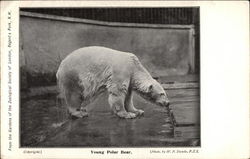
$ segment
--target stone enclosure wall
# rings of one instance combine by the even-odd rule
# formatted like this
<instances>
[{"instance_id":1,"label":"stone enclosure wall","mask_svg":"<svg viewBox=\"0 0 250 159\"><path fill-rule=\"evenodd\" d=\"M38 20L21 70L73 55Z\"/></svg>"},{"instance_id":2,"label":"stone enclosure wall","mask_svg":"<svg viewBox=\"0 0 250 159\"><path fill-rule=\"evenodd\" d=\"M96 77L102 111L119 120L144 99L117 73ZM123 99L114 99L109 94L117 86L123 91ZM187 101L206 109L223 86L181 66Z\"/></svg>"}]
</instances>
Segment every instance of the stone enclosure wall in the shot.
<instances>
[{"instance_id":1,"label":"stone enclosure wall","mask_svg":"<svg viewBox=\"0 0 250 159\"><path fill-rule=\"evenodd\" d=\"M56 83L55 74L60 63L69 53L76 49L87 46L103 46L122 51L131 52L137 55L141 62L154 77L180 75L184 75L196 72L196 67L194 43L194 25L169 25L123 23L105 22L57 16L40 14L35 13L21 12L20 15L20 58L21 80L21 88L26 88L34 86L54 85Z\"/></svg>"}]
</instances>

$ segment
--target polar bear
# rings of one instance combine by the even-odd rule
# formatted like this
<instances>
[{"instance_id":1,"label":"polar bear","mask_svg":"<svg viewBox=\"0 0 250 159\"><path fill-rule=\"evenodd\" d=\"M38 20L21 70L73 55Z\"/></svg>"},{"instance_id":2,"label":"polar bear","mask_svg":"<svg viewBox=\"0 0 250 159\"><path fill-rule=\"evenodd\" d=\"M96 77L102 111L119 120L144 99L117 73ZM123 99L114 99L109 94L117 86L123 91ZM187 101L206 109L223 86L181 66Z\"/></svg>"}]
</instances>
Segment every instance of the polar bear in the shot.
<instances>
[{"instance_id":1,"label":"polar bear","mask_svg":"<svg viewBox=\"0 0 250 159\"><path fill-rule=\"evenodd\" d=\"M74 51L70 54L61 62L56 75L58 85L61 95L65 99L68 111L72 117L81 118L89 115L86 111L85 106L87 105L95 99L104 91L108 91L109 96L108 101L111 108L116 115L122 118L134 118L143 114L144 110L136 109L133 103L133 92L136 92L146 99L160 106L168 107L169 101L166 93L163 88L149 73L143 66L134 54L115 50L108 48L97 46L89 46Z\"/></svg>"}]
</instances>

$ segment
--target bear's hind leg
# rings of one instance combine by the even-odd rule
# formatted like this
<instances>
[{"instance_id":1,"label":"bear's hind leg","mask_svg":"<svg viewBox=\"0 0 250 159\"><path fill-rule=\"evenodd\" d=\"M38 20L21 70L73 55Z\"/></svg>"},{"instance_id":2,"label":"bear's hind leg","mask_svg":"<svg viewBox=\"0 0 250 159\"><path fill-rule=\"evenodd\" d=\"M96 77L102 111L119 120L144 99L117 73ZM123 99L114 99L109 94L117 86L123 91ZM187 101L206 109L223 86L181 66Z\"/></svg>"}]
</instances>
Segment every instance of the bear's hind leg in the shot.
<instances>
[{"instance_id":1,"label":"bear's hind leg","mask_svg":"<svg viewBox=\"0 0 250 159\"><path fill-rule=\"evenodd\" d=\"M114 112L115 114L121 118L125 118L129 119L137 117L135 116L137 115L131 112L127 112L124 107L124 98L126 98L122 95L115 95L111 93L110 92L109 99L109 103L111 107L111 108Z\"/></svg>"},{"instance_id":2,"label":"bear's hind leg","mask_svg":"<svg viewBox=\"0 0 250 159\"><path fill-rule=\"evenodd\" d=\"M88 115L85 109L84 110L82 106L81 108L82 99L81 101L81 94L79 92L73 91L69 91L69 90L65 92L66 99L66 103L68 108L68 111L71 117L74 118L82 118L88 116Z\"/></svg>"},{"instance_id":3,"label":"bear's hind leg","mask_svg":"<svg viewBox=\"0 0 250 159\"><path fill-rule=\"evenodd\" d=\"M134 106L133 101L133 94L132 90L129 90L127 95L125 99L125 107L128 112L130 112L134 113L138 116L140 116L144 114L144 111L140 109L136 109Z\"/></svg>"}]
</instances>

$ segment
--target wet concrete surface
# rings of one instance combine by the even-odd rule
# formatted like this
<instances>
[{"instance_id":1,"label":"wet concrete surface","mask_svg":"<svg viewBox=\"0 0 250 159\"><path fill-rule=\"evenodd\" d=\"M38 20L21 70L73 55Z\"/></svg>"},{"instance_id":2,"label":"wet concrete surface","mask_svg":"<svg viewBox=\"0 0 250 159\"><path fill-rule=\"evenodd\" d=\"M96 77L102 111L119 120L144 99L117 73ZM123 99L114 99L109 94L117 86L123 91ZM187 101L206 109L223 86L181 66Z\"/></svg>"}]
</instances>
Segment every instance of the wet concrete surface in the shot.
<instances>
[{"instance_id":1,"label":"wet concrete surface","mask_svg":"<svg viewBox=\"0 0 250 159\"><path fill-rule=\"evenodd\" d=\"M181 127L176 127L172 133L169 133L169 129L166 125L166 120L167 116L166 111L161 107L152 104L146 101L137 95L134 98L134 106L145 111L144 116L133 119L121 119L119 118L111 112L107 101L107 94L104 94L91 104L87 108L89 116L85 118L74 120L68 119L62 106L56 102L56 95L51 95L26 99L21 101L21 146L24 147L122 147L153 147L176 146L199 146L200 142L199 112L199 91L196 89L191 89L181 90L169 90L168 93L172 102L171 107L178 123L189 123L194 124L191 126Z\"/></svg>"}]
</instances>

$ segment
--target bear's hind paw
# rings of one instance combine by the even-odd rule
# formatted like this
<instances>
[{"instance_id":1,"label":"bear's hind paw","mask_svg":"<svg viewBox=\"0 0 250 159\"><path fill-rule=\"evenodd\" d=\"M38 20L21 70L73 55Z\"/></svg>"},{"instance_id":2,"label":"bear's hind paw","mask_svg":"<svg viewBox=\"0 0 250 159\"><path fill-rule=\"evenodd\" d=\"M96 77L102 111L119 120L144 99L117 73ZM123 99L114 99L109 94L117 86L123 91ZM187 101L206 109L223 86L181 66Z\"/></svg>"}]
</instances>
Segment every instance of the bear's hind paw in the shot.
<instances>
[{"instance_id":1,"label":"bear's hind paw","mask_svg":"<svg viewBox=\"0 0 250 159\"><path fill-rule=\"evenodd\" d=\"M118 112L117 115L121 118L131 119L136 117L137 115L135 113L129 112L125 112L121 111L123 112Z\"/></svg>"},{"instance_id":2,"label":"bear's hind paw","mask_svg":"<svg viewBox=\"0 0 250 159\"><path fill-rule=\"evenodd\" d=\"M75 111L77 112L70 113L71 119L76 119L86 117L88 116L88 113L87 112L79 111Z\"/></svg>"}]
</instances>

